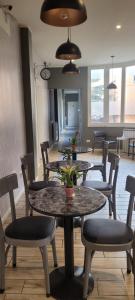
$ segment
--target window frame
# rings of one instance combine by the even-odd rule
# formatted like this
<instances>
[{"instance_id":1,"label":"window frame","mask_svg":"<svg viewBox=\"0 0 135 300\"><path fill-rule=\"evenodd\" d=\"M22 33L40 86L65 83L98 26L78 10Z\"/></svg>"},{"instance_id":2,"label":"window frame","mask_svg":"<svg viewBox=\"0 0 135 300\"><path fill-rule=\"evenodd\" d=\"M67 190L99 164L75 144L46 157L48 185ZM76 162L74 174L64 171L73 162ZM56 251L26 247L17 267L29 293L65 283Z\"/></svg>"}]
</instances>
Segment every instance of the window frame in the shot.
<instances>
[{"instance_id":1,"label":"window frame","mask_svg":"<svg viewBox=\"0 0 135 300\"><path fill-rule=\"evenodd\" d=\"M88 67L88 104L88 127L131 127L135 126L135 123L128 123L124 122L125 116L125 111L126 91L126 67L134 66L135 65L135 61L131 61L131 62L122 63L118 63L113 65L114 68L120 68L122 69L121 88L121 107L120 122L118 123L109 123L109 90L106 88L109 83L109 71L112 67L112 65L111 64L105 65L101 65L95 66L97 65ZM99 123L101 122L94 122L90 120L91 114L91 70L95 70L98 69L104 69L104 120L106 121Z\"/></svg>"}]
</instances>

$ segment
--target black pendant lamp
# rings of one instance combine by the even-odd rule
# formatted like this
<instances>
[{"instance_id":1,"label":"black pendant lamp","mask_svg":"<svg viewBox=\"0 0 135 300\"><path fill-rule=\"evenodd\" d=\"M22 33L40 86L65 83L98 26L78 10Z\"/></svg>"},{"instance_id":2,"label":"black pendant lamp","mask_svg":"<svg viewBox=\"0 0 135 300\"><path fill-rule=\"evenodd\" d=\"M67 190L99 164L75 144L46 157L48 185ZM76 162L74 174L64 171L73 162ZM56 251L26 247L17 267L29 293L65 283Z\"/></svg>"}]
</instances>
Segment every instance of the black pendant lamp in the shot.
<instances>
[{"instance_id":1,"label":"black pendant lamp","mask_svg":"<svg viewBox=\"0 0 135 300\"><path fill-rule=\"evenodd\" d=\"M117 85L113 82L115 81L113 81L109 83L107 87L107 89L112 90L113 89L117 89ZM115 56L111 56L112 60L112 81L113 79L113 60Z\"/></svg>"},{"instance_id":2,"label":"black pendant lamp","mask_svg":"<svg viewBox=\"0 0 135 300\"><path fill-rule=\"evenodd\" d=\"M71 42L71 30L72 29L68 28L68 37L67 42L64 43L59 46L56 52L55 58L56 57L57 59L66 60L73 60L80 59L81 57L81 52L78 46L75 44Z\"/></svg>"},{"instance_id":3,"label":"black pendant lamp","mask_svg":"<svg viewBox=\"0 0 135 300\"><path fill-rule=\"evenodd\" d=\"M77 65L73 64L71 61L63 67L62 72L63 74L68 75L78 75L79 73L79 69L75 66Z\"/></svg>"},{"instance_id":4,"label":"black pendant lamp","mask_svg":"<svg viewBox=\"0 0 135 300\"><path fill-rule=\"evenodd\" d=\"M42 4L40 17L43 22L48 24L50 25L64 27L69 27L81 24L82 23L87 19L87 15L86 8L84 4L83 0L44 0L43 4Z\"/></svg>"}]
</instances>

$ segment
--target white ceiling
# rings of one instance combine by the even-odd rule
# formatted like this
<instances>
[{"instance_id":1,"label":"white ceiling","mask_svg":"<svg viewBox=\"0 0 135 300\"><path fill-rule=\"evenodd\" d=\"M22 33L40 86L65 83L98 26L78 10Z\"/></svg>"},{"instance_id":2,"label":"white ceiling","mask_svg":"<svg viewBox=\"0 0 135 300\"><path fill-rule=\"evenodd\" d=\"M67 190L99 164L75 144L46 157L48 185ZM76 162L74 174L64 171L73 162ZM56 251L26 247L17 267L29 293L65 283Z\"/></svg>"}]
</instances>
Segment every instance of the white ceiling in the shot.
<instances>
[{"instance_id":1,"label":"white ceiling","mask_svg":"<svg viewBox=\"0 0 135 300\"><path fill-rule=\"evenodd\" d=\"M72 27L72 41L76 43L80 47L82 54L82 59L76 61L77 65L84 66L110 63L110 56L115 54L115 62L119 62L135 60L135 0L85 0L88 18L86 22L78 26ZM45 24L40 20L40 10L43 0L5 0L2 2L14 5L13 7L12 13L21 25L27 26L31 29L32 33L33 45L37 53L42 60L47 62L51 66L62 66L65 62L55 59L55 54L57 47L67 39L67 29L65 28L56 27ZM122 29L118 32L115 27L117 23L122 25Z\"/></svg>"}]
</instances>

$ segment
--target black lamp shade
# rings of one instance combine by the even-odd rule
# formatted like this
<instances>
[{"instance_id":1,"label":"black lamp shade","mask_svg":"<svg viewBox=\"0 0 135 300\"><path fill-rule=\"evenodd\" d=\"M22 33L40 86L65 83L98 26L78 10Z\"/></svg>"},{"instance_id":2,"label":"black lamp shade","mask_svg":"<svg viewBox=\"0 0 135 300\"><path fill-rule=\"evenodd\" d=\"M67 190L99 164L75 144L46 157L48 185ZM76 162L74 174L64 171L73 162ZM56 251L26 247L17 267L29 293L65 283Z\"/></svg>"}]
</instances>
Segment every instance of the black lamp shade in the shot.
<instances>
[{"instance_id":1,"label":"black lamp shade","mask_svg":"<svg viewBox=\"0 0 135 300\"><path fill-rule=\"evenodd\" d=\"M64 27L69 27L81 24L82 23L87 19L87 15L86 8L84 4L83 0L44 0L43 4L41 8L41 12L40 17L43 22L48 24L50 25Z\"/></svg>"},{"instance_id":2,"label":"black lamp shade","mask_svg":"<svg viewBox=\"0 0 135 300\"><path fill-rule=\"evenodd\" d=\"M68 41L64 43L59 46L56 52L56 57L57 59L66 60L70 60L74 59L72 60L80 59L81 57L81 52L79 48L76 44L73 43L68 40Z\"/></svg>"},{"instance_id":3,"label":"black lamp shade","mask_svg":"<svg viewBox=\"0 0 135 300\"><path fill-rule=\"evenodd\" d=\"M117 87L115 83L113 82L112 82L108 84L107 89L117 89Z\"/></svg>"},{"instance_id":4,"label":"black lamp shade","mask_svg":"<svg viewBox=\"0 0 135 300\"><path fill-rule=\"evenodd\" d=\"M71 75L75 75L79 74L79 70L76 66L76 65L71 62L70 62L64 66L62 70L62 73L68 75L68 74Z\"/></svg>"}]
</instances>

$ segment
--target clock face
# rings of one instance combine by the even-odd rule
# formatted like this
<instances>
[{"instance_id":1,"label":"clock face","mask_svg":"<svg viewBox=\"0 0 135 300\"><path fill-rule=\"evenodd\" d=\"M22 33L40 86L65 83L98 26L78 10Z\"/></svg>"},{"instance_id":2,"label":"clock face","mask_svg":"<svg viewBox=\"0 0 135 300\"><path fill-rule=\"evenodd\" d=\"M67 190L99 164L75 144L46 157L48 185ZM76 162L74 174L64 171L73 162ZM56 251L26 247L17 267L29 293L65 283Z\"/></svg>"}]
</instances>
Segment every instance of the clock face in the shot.
<instances>
[{"instance_id":1,"label":"clock face","mask_svg":"<svg viewBox=\"0 0 135 300\"><path fill-rule=\"evenodd\" d=\"M44 80L49 80L51 76L51 73L49 69L47 68L43 68L40 73L41 78Z\"/></svg>"}]
</instances>

